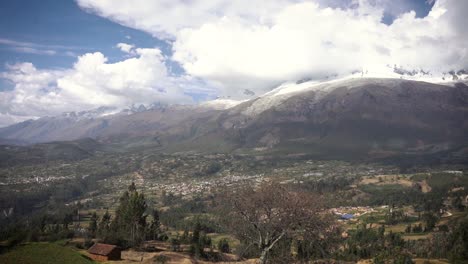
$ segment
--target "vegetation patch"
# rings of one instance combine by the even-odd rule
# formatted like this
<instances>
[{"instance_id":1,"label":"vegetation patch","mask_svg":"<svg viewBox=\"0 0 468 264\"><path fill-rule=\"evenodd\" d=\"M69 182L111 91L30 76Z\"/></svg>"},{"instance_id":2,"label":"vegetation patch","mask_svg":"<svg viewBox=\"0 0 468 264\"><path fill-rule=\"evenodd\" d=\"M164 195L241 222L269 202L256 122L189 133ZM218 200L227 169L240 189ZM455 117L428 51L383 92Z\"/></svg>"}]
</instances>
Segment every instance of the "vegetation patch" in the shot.
<instances>
[{"instance_id":1,"label":"vegetation patch","mask_svg":"<svg viewBox=\"0 0 468 264\"><path fill-rule=\"evenodd\" d=\"M96 263L87 257L70 248L53 243L29 243L29 244L18 246L12 249L4 254L0 255L0 263L5 264L58 264L85 264Z\"/></svg>"}]
</instances>

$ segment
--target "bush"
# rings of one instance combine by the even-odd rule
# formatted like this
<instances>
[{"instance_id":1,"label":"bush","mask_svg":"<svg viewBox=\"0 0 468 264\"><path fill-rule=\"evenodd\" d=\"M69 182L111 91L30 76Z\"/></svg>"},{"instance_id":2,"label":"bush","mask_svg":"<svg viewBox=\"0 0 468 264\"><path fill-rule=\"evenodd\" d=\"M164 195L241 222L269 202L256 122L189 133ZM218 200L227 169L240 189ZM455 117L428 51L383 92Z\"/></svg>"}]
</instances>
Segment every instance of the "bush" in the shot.
<instances>
[{"instance_id":1,"label":"bush","mask_svg":"<svg viewBox=\"0 0 468 264\"><path fill-rule=\"evenodd\" d=\"M195 258L199 258L204 257L204 250L203 246L199 243L194 243L190 245L189 251L190 255L194 256Z\"/></svg>"},{"instance_id":2,"label":"bush","mask_svg":"<svg viewBox=\"0 0 468 264\"><path fill-rule=\"evenodd\" d=\"M89 249L94 243L91 239L87 238L87 240L86 238L83 244L83 246L85 249Z\"/></svg>"},{"instance_id":3,"label":"bush","mask_svg":"<svg viewBox=\"0 0 468 264\"><path fill-rule=\"evenodd\" d=\"M163 233L158 235L158 240L161 241L166 241L170 238L166 235L168 234Z\"/></svg>"},{"instance_id":4,"label":"bush","mask_svg":"<svg viewBox=\"0 0 468 264\"><path fill-rule=\"evenodd\" d=\"M173 238L169 241L171 242L172 251L176 252L179 251L180 251L180 244L181 244L179 239L175 238Z\"/></svg>"},{"instance_id":5,"label":"bush","mask_svg":"<svg viewBox=\"0 0 468 264\"><path fill-rule=\"evenodd\" d=\"M228 253L230 252L230 248L228 240L225 238L224 238L220 240L219 239L217 247L220 252L224 253Z\"/></svg>"}]
</instances>

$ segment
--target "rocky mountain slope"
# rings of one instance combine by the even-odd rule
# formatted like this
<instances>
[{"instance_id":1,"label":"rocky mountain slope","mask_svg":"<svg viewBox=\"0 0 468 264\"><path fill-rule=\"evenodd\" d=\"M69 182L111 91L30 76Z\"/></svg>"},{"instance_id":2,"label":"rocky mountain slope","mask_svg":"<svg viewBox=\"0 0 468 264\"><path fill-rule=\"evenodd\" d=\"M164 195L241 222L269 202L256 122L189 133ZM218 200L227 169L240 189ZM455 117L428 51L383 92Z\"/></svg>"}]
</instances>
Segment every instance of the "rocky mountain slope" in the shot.
<instances>
[{"instance_id":1,"label":"rocky mountain slope","mask_svg":"<svg viewBox=\"0 0 468 264\"><path fill-rule=\"evenodd\" d=\"M452 86L448 86L422 82L408 81L397 79L350 79L317 84L308 82L299 84L286 84L257 99L246 102L224 113L218 120L223 130L245 147L252 148L259 147L310 152L331 153L373 153L377 155L389 155L393 152L435 152L466 144L468 137L468 86L460 83Z\"/></svg>"},{"instance_id":2,"label":"rocky mountain slope","mask_svg":"<svg viewBox=\"0 0 468 264\"><path fill-rule=\"evenodd\" d=\"M8 140L34 143L39 143L57 141L75 140L83 138L95 138L106 139L114 137L133 137L158 134L172 126L182 124L185 120L193 118L201 118L205 114L215 111L219 106L213 107L209 106L203 107L177 105L173 106L156 105L149 108L141 106L120 111L104 111L96 110L77 113L73 112L51 117L45 117L35 120L30 120L0 129L0 137L4 143Z\"/></svg>"}]
</instances>

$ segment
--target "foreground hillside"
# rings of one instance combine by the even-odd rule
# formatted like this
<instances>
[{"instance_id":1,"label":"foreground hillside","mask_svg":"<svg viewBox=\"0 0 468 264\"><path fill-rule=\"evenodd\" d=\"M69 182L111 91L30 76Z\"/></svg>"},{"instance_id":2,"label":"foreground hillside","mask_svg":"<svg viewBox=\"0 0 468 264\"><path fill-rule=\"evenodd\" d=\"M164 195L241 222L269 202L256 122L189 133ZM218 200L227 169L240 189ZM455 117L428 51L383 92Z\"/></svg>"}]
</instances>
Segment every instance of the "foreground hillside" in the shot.
<instances>
[{"instance_id":1,"label":"foreground hillside","mask_svg":"<svg viewBox=\"0 0 468 264\"><path fill-rule=\"evenodd\" d=\"M61 246L54 243L31 243L25 245L19 246L3 254L0 254L0 263L5 264L79 264L89 264L96 263L87 257L68 247Z\"/></svg>"}]
</instances>

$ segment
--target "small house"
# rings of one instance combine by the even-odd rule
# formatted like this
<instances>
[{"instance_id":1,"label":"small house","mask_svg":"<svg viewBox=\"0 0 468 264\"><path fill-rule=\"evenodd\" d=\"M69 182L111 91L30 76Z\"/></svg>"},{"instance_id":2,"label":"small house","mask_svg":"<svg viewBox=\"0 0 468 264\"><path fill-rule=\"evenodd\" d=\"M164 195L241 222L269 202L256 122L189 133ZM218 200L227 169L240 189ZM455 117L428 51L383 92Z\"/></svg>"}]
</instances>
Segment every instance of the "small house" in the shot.
<instances>
[{"instance_id":1,"label":"small house","mask_svg":"<svg viewBox=\"0 0 468 264\"><path fill-rule=\"evenodd\" d=\"M89 257L93 259L94 260L99 261L120 260L121 258L121 250L118 246L114 245L98 243L96 243L88 249Z\"/></svg>"}]
</instances>

